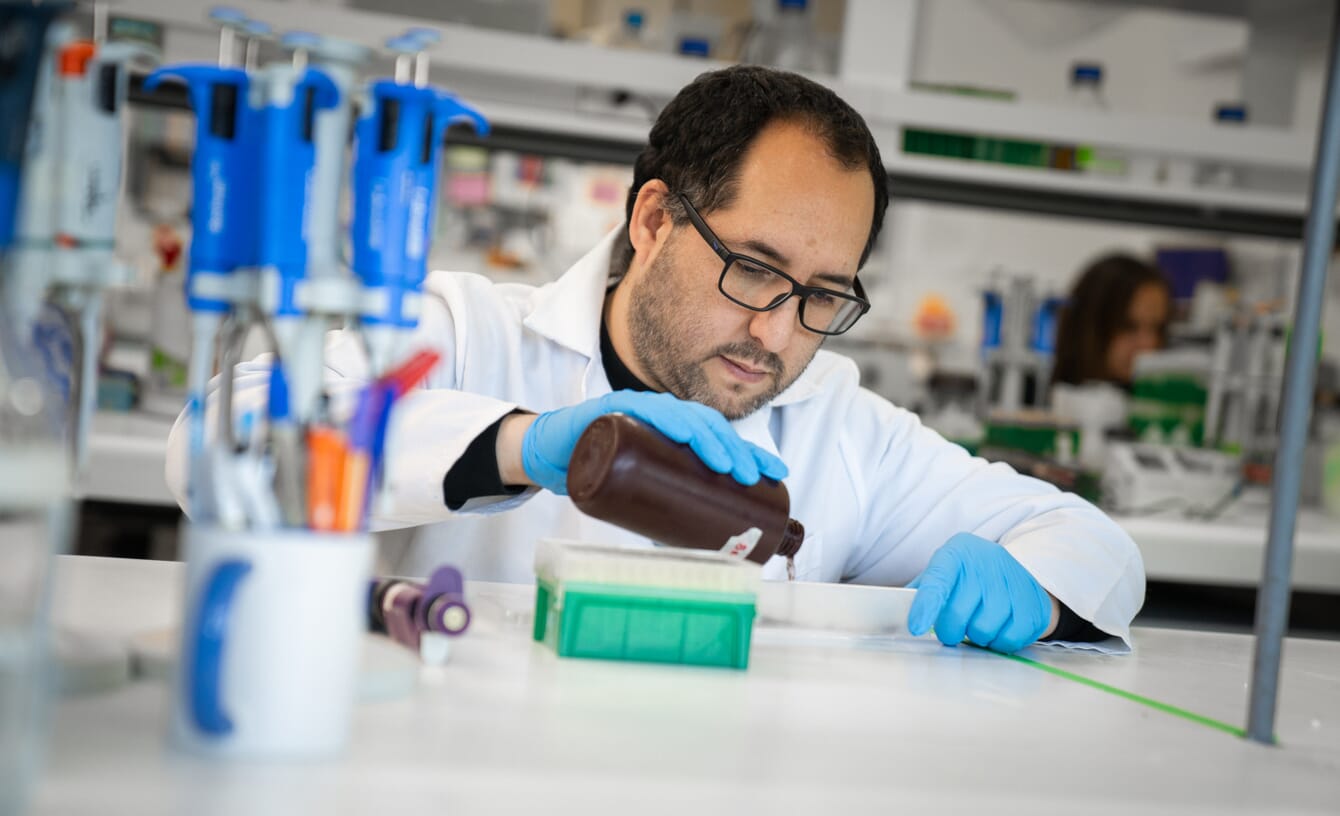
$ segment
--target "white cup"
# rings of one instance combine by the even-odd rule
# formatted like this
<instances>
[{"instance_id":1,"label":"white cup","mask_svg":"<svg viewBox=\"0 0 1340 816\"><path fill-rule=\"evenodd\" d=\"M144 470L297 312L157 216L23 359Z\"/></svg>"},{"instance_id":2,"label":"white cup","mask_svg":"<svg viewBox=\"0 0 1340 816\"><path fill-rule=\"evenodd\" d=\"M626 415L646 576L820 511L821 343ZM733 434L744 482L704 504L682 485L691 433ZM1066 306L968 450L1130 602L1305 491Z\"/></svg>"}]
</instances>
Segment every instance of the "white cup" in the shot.
<instances>
[{"instance_id":1,"label":"white cup","mask_svg":"<svg viewBox=\"0 0 1340 816\"><path fill-rule=\"evenodd\" d=\"M180 747L212 756L247 758L317 758L336 754L347 744L366 618L366 605L374 545L369 534L331 534L301 530L229 531L187 524L183 527L187 576L177 675L174 687L173 738Z\"/></svg>"}]
</instances>

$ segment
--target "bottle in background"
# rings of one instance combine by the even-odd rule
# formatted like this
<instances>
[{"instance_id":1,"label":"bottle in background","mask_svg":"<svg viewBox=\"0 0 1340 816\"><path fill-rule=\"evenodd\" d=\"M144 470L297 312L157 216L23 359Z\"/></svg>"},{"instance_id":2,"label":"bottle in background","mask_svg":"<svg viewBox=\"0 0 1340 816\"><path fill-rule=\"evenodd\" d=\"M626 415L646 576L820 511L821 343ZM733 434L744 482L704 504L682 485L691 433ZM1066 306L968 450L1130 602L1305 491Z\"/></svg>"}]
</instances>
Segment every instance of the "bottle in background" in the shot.
<instances>
[{"instance_id":1,"label":"bottle in background","mask_svg":"<svg viewBox=\"0 0 1340 816\"><path fill-rule=\"evenodd\" d=\"M1069 89L1070 106L1095 110L1107 110L1108 107L1103 89L1103 68L1101 64L1084 62L1072 64Z\"/></svg>"},{"instance_id":2,"label":"bottle in background","mask_svg":"<svg viewBox=\"0 0 1340 816\"><path fill-rule=\"evenodd\" d=\"M1102 64L1087 62L1076 62L1071 68L1068 99L1072 107L1098 112L1105 112L1109 109L1103 86L1104 73ZM1090 145L1080 145L1076 147L1074 167L1082 172L1111 176L1124 176L1127 170L1127 159L1121 152L1105 147Z\"/></svg>"},{"instance_id":3,"label":"bottle in background","mask_svg":"<svg viewBox=\"0 0 1340 816\"><path fill-rule=\"evenodd\" d=\"M777 0L773 20L756 25L741 55L741 62L766 65L786 70L809 73L834 73L832 61L819 39L807 0Z\"/></svg>"},{"instance_id":4,"label":"bottle in background","mask_svg":"<svg viewBox=\"0 0 1340 816\"><path fill-rule=\"evenodd\" d=\"M687 56L706 59L710 56L710 43L707 39L698 37L684 36L679 39L677 53L682 56Z\"/></svg>"},{"instance_id":5,"label":"bottle in background","mask_svg":"<svg viewBox=\"0 0 1340 816\"><path fill-rule=\"evenodd\" d=\"M649 45L647 39L645 14L641 8L626 8L622 14L618 26L611 35L608 44L612 47L634 50L648 49Z\"/></svg>"},{"instance_id":6,"label":"bottle in background","mask_svg":"<svg viewBox=\"0 0 1340 816\"><path fill-rule=\"evenodd\" d=\"M179 412L185 400L187 367L192 343L189 312L184 289L185 277L182 267L183 241L176 229L164 222L154 226L153 242L159 268L153 292L153 321L150 336L150 365L148 397L144 406L149 410L171 413Z\"/></svg>"},{"instance_id":7,"label":"bottle in background","mask_svg":"<svg viewBox=\"0 0 1340 816\"><path fill-rule=\"evenodd\" d=\"M1238 167L1218 161L1206 161L1197 168L1196 180L1198 185L1207 187L1228 188L1238 187L1241 183L1241 173ZM1214 121L1217 126L1245 126L1248 115L1246 106L1240 103L1222 103L1215 106L1214 113Z\"/></svg>"}]
</instances>

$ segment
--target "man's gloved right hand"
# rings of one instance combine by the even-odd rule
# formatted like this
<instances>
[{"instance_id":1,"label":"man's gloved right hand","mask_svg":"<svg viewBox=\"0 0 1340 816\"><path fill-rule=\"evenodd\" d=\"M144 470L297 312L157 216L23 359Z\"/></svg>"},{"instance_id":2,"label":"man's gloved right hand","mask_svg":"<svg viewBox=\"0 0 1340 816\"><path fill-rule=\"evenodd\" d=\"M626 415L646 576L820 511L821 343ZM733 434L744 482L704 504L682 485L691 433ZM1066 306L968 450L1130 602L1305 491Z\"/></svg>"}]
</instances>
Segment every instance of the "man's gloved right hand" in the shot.
<instances>
[{"instance_id":1,"label":"man's gloved right hand","mask_svg":"<svg viewBox=\"0 0 1340 816\"><path fill-rule=\"evenodd\" d=\"M717 411L699 403L681 400L670 394L624 390L615 392L571 406L540 414L526 431L522 441L522 464L527 476L538 485L560 495L567 495L566 481L569 461L579 438L591 422L606 413L623 413L645 422L676 442L687 444L709 468L716 472L730 475L742 484L753 485L762 475L779 481L789 473L782 460L765 450L741 438L727 420Z\"/></svg>"}]
</instances>

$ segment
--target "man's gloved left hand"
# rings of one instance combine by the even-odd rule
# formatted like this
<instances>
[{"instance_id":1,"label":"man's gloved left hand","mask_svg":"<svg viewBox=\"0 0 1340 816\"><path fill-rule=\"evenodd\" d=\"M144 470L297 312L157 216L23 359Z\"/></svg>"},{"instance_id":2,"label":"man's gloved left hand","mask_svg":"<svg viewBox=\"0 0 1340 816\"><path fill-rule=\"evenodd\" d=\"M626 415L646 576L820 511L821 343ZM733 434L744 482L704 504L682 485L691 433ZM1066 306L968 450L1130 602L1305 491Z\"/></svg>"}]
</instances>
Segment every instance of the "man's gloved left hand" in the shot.
<instances>
[{"instance_id":1,"label":"man's gloved left hand","mask_svg":"<svg viewBox=\"0 0 1340 816\"><path fill-rule=\"evenodd\" d=\"M918 590L909 612L908 627L912 635L920 636L934 626L938 639L945 645L957 645L966 637L973 643L1004 653L1012 653L1034 642L1047 633L1053 609L1052 598L1003 545L967 533L959 533L935 552L925 570L906 586Z\"/></svg>"}]
</instances>

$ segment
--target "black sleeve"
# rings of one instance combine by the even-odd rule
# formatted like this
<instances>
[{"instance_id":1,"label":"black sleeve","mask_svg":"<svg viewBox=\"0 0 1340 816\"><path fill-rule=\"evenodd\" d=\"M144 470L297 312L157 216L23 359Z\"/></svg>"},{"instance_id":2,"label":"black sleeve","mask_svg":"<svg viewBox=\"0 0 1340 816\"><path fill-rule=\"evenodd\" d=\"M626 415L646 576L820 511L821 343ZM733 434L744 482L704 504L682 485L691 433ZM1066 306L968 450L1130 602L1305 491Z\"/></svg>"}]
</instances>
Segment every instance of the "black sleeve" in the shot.
<instances>
[{"instance_id":1,"label":"black sleeve","mask_svg":"<svg viewBox=\"0 0 1340 816\"><path fill-rule=\"evenodd\" d=\"M1064 604L1058 601L1059 611L1058 623L1054 631L1042 641L1096 642L1112 637L1108 633L1104 632L1079 616Z\"/></svg>"},{"instance_id":2,"label":"black sleeve","mask_svg":"<svg viewBox=\"0 0 1340 816\"><path fill-rule=\"evenodd\" d=\"M510 414L522 412L513 411L489 426L473 440L462 455L446 474L443 480L443 492L444 502L449 510L457 511L468 501L474 498L515 495L524 491L525 485L508 486L502 483L497 464L496 442L501 424Z\"/></svg>"}]
</instances>

